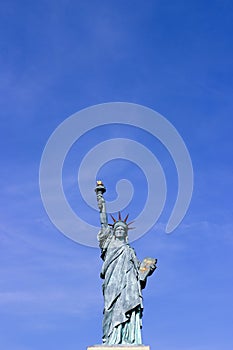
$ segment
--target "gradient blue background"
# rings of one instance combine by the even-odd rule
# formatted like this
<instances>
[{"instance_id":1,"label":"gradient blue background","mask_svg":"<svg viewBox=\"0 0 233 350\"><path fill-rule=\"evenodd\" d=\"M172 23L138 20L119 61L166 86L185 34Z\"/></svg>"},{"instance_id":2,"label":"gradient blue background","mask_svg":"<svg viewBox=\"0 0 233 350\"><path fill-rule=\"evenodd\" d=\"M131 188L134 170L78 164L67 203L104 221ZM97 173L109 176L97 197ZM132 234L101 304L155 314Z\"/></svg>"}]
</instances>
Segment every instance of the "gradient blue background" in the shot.
<instances>
[{"instance_id":1,"label":"gradient blue background","mask_svg":"<svg viewBox=\"0 0 233 350\"><path fill-rule=\"evenodd\" d=\"M165 209L156 226L145 236L133 244L139 258L150 255L158 258L158 269L151 278L145 291L145 305L143 335L145 344L150 344L152 350L231 350L233 346L232 326L233 322L232 305L233 222L232 217L232 115L233 1L208 0L118 1L2 1L0 27L1 182L0 247L0 348L6 350L84 349L89 345L101 343L102 299L99 272L101 265L99 250L82 246L68 239L56 230L50 221L41 202L38 183L39 164L43 149L50 135L63 120L80 109L103 102L123 101L141 104L156 110L167 118L181 134L190 152L194 167L195 183L193 197L189 210L181 225L169 236L163 232L176 196L177 180L174 165L163 147L147 135L134 130L108 130L109 137L129 134L152 149L160 160L168 179L168 198ZM77 144L67 161L64 171L67 193L77 213L83 214L90 223L98 225L98 213L85 207L79 196L76 180L79 154L89 147L88 135L81 148ZM114 198L114 183L123 176L134 181L134 173L130 165L117 161L100 172L107 185L109 198ZM144 199L143 193L137 196L129 209L132 220ZM101 130L96 130L96 135L91 137L92 142L101 139ZM143 183L143 175L135 168L139 184Z\"/></svg>"}]
</instances>

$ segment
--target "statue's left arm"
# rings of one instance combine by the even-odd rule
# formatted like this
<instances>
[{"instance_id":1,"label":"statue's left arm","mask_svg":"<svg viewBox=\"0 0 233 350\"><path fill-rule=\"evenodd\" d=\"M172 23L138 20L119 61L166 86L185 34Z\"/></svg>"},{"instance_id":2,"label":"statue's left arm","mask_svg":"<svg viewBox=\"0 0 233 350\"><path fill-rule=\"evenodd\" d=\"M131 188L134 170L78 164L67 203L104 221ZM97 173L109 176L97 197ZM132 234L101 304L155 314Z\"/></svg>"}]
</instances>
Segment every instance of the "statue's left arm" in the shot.
<instances>
[{"instance_id":1,"label":"statue's left arm","mask_svg":"<svg viewBox=\"0 0 233 350\"><path fill-rule=\"evenodd\" d=\"M139 277L142 289L144 289L146 285L148 275L149 276L151 276L157 267L156 265L157 261L157 259L151 258L145 258L140 265L139 272Z\"/></svg>"}]
</instances>

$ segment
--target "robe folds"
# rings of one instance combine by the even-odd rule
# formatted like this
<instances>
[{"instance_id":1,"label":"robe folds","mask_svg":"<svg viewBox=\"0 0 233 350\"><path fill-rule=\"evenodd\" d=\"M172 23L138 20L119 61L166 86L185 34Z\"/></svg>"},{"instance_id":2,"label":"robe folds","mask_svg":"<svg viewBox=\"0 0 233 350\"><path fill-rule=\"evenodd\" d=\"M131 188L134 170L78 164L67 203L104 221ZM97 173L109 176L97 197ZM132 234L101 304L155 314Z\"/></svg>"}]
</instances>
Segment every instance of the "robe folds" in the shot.
<instances>
[{"instance_id":1,"label":"robe folds","mask_svg":"<svg viewBox=\"0 0 233 350\"><path fill-rule=\"evenodd\" d=\"M104 280L103 286L104 304L103 331L103 343L110 344L141 344L141 321L143 306L141 288L138 271L140 263L137 258L134 250L127 243L123 242L117 246L111 245L111 241L115 239L111 230L108 233L101 231L98 236L102 252L103 264L101 272L101 276Z\"/></svg>"}]
</instances>

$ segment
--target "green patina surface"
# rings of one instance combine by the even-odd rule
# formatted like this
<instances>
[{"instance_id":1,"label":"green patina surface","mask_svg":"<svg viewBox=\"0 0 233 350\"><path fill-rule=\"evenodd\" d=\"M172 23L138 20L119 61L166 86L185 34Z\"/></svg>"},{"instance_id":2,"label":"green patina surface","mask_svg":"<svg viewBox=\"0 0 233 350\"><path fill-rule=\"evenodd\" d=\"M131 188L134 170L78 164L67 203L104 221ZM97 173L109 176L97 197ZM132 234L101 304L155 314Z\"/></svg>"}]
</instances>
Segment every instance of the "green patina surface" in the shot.
<instances>
[{"instance_id":1,"label":"green patina surface","mask_svg":"<svg viewBox=\"0 0 233 350\"><path fill-rule=\"evenodd\" d=\"M135 251L128 243L128 225L126 219L122 220L120 214L118 220L115 220L113 225L108 224L105 201L103 195L106 190L102 182L98 181L95 189L97 196L98 207L100 211L101 230L99 232L97 237L99 242L103 264L100 276L104 280L103 285L104 306L103 327L103 345L114 345L118 344L125 345L138 345L142 344L142 339L141 335L143 307L142 298L142 290L145 286L147 277L152 274L156 267L156 259L150 258L145 258L141 264L137 257Z\"/></svg>"}]
</instances>

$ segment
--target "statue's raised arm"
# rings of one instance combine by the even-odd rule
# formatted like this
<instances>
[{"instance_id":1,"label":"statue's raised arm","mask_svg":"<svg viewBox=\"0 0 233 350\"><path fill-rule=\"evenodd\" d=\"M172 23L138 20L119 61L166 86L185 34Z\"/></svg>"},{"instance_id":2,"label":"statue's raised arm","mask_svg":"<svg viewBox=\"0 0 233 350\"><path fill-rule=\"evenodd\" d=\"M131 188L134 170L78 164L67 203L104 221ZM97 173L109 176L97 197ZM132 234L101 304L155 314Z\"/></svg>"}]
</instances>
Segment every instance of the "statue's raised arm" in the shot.
<instances>
[{"instance_id":1,"label":"statue's raised arm","mask_svg":"<svg viewBox=\"0 0 233 350\"><path fill-rule=\"evenodd\" d=\"M98 180L96 185L95 192L96 192L98 208L99 208L100 220L101 228L97 236L98 242L99 240L99 245L101 249L101 255L102 259L104 259L106 254L106 252L111 241L113 232L112 233L111 227L112 226L108 225L108 221L106 209L106 203L103 195L106 191L106 189L102 181Z\"/></svg>"},{"instance_id":2,"label":"statue's raised arm","mask_svg":"<svg viewBox=\"0 0 233 350\"><path fill-rule=\"evenodd\" d=\"M103 195L106 191L106 189L103 183L99 180L97 183L95 190L97 198L98 207L100 212L100 219L101 227L107 227L108 225L107 215L106 210L106 204Z\"/></svg>"}]
</instances>

